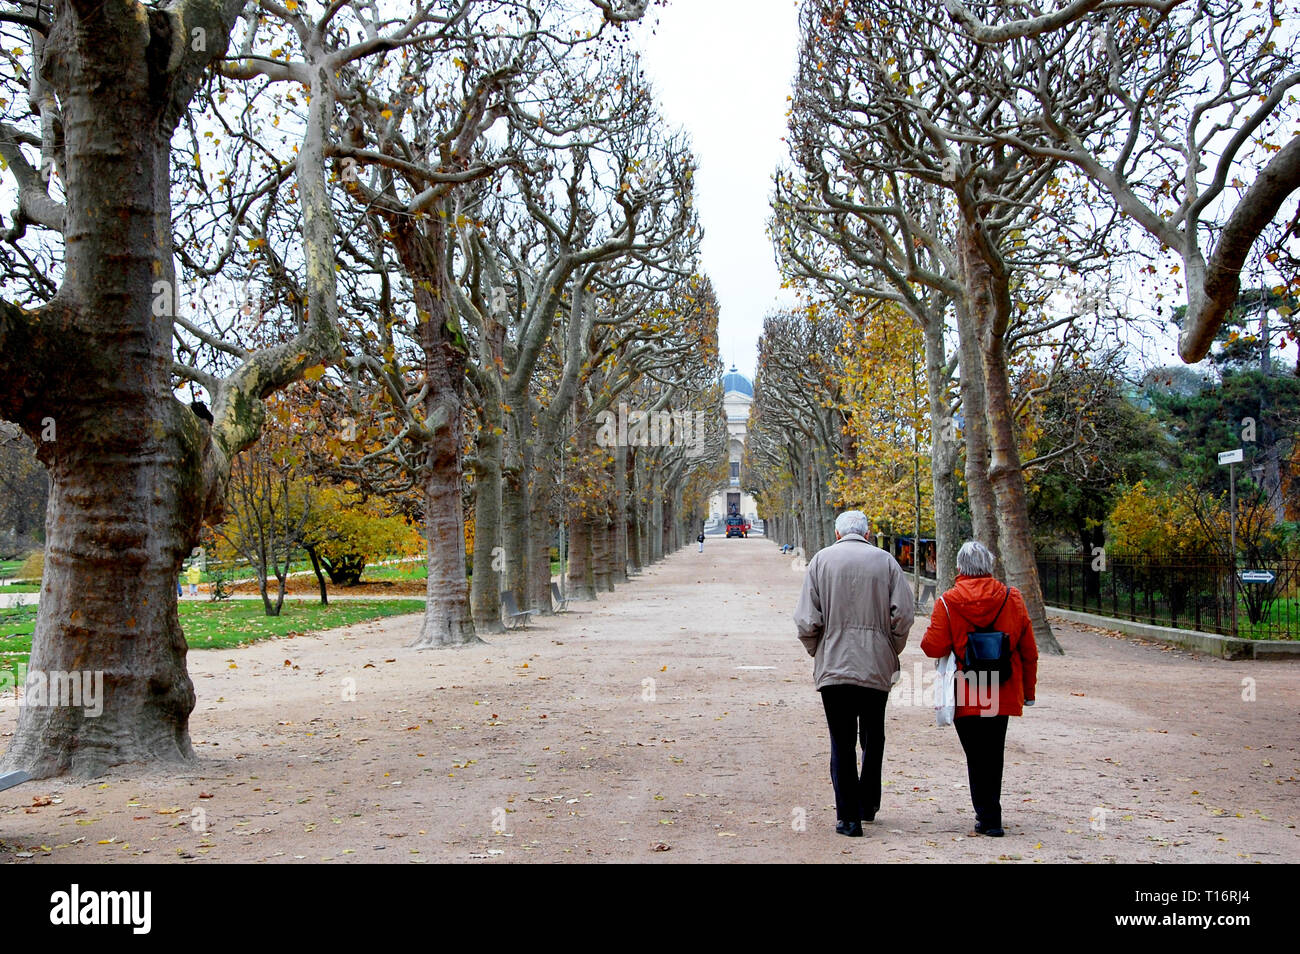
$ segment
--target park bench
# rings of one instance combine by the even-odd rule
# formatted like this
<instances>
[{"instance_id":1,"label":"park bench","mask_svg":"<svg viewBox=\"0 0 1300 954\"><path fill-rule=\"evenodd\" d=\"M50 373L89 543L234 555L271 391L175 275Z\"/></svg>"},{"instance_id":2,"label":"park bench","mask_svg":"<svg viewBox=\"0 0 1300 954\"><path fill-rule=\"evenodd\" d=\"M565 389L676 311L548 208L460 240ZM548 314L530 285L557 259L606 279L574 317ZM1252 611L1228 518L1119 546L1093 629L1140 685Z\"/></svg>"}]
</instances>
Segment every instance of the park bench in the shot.
<instances>
[{"instance_id":1,"label":"park bench","mask_svg":"<svg viewBox=\"0 0 1300 954\"><path fill-rule=\"evenodd\" d=\"M0 791L16 786L29 780L30 776L26 771L16 770L0 774Z\"/></svg>"},{"instance_id":2,"label":"park bench","mask_svg":"<svg viewBox=\"0 0 1300 954\"><path fill-rule=\"evenodd\" d=\"M563 612L567 611L569 599L563 595L557 583L552 582L551 587L552 597L556 608L556 612Z\"/></svg>"},{"instance_id":3,"label":"park bench","mask_svg":"<svg viewBox=\"0 0 1300 954\"><path fill-rule=\"evenodd\" d=\"M505 616L505 623L508 629L527 624L533 611L520 611L512 591L501 591L501 600Z\"/></svg>"}]
</instances>

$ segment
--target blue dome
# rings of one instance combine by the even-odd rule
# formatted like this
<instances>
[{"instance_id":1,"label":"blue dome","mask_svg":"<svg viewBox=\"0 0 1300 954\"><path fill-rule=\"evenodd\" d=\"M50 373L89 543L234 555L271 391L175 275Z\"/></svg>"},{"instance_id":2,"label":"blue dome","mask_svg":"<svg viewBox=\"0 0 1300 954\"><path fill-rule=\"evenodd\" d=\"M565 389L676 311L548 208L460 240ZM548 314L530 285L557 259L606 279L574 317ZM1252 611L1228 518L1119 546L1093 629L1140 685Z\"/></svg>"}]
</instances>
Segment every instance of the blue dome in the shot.
<instances>
[{"instance_id":1,"label":"blue dome","mask_svg":"<svg viewBox=\"0 0 1300 954\"><path fill-rule=\"evenodd\" d=\"M722 384L724 393L732 391L738 392L752 398L753 394L752 384L748 378L738 372L733 364L730 370L722 379Z\"/></svg>"}]
</instances>

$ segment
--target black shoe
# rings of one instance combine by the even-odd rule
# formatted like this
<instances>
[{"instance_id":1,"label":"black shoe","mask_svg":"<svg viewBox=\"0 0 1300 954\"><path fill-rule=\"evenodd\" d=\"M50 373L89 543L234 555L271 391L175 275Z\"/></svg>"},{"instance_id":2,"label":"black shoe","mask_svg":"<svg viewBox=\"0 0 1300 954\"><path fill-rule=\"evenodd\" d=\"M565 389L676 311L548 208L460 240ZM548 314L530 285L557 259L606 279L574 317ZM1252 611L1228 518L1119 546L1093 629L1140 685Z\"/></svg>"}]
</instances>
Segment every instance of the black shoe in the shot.
<instances>
[{"instance_id":1,"label":"black shoe","mask_svg":"<svg viewBox=\"0 0 1300 954\"><path fill-rule=\"evenodd\" d=\"M836 827L836 833L850 837L863 837L862 823L859 821L838 821Z\"/></svg>"},{"instance_id":2,"label":"black shoe","mask_svg":"<svg viewBox=\"0 0 1300 954\"><path fill-rule=\"evenodd\" d=\"M877 811L873 810L874 811L864 812L862 820L865 823L874 823Z\"/></svg>"},{"instance_id":3,"label":"black shoe","mask_svg":"<svg viewBox=\"0 0 1300 954\"><path fill-rule=\"evenodd\" d=\"M1004 832L1001 827L996 827L986 826L981 823L977 822L975 826L975 833L992 837L1004 837Z\"/></svg>"}]
</instances>

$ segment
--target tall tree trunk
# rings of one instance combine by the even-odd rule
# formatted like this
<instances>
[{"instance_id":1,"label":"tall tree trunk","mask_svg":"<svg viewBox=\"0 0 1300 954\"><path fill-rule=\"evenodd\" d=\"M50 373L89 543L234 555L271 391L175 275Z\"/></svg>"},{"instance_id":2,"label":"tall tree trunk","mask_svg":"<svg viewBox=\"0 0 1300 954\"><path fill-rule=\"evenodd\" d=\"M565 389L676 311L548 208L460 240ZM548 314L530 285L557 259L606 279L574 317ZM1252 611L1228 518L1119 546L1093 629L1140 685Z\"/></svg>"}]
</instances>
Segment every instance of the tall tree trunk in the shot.
<instances>
[{"instance_id":1,"label":"tall tree trunk","mask_svg":"<svg viewBox=\"0 0 1300 954\"><path fill-rule=\"evenodd\" d=\"M964 474L966 479L968 504L971 512L973 538L992 550L996 562L995 575L1003 576L1000 554L996 499L988 475L989 441L987 426L984 368L978 330L967 303L957 302L960 362L959 383L963 416L963 431L966 455Z\"/></svg>"},{"instance_id":2,"label":"tall tree trunk","mask_svg":"<svg viewBox=\"0 0 1300 954\"><path fill-rule=\"evenodd\" d=\"M528 437L520 429L520 420L524 414L513 414L511 418L512 429L509 433L508 465L503 475L502 492L503 535L510 538L513 544L505 547L506 567L505 588L514 594L518 607L525 608L529 606L527 581L527 570L532 548L532 524L529 518L528 477L532 463L531 428Z\"/></svg>"},{"instance_id":3,"label":"tall tree trunk","mask_svg":"<svg viewBox=\"0 0 1300 954\"><path fill-rule=\"evenodd\" d=\"M573 599L588 601L597 599L592 561L591 537L592 533L591 518L583 515L578 503L571 505L569 525L570 533L569 591L568 596Z\"/></svg>"},{"instance_id":4,"label":"tall tree trunk","mask_svg":"<svg viewBox=\"0 0 1300 954\"><path fill-rule=\"evenodd\" d=\"M466 571L462 482L462 460L467 353L454 310L446 266L448 228L445 221L431 217L422 223L415 220L388 221L394 246L413 287L428 395L423 410L430 434L419 470L423 479L428 560L427 600L424 624L414 646L420 649L480 642L475 633Z\"/></svg>"},{"instance_id":5,"label":"tall tree trunk","mask_svg":"<svg viewBox=\"0 0 1300 954\"><path fill-rule=\"evenodd\" d=\"M34 439L50 476L44 574L28 672L92 693L77 705L38 704L30 693L0 768L24 769L37 778L67 773L91 777L124 762L178 763L193 759L187 720L196 703L177 608L176 582L185 558L198 542L200 522L211 500L206 482L211 432L171 395L171 324L151 314L155 280L170 273L170 210L166 200L172 126L156 98L158 55L141 8L107 3L89 10L60 6L49 44L67 132L61 184L65 194L65 282L35 328L18 315L0 313L0 349L31 363L26 374L7 374L5 389L22 395L30 375L41 374L43 385L14 417ZM54 440L39 440L45 419L53 423ZM31 334L31 350L17 337Z\"/></svg>"},{"instance_id":6,"label":"tall tree trunk","mask_svg":"<svg viewBox=\"0 0 1300 954\"><path fill-rule=\"evenodd\" d=\"M318 585L321 606L328 605L328 591L327 586L318 555L314 547L305 547L311 561L313 569Z\"/></svg>"},{"instance_id":7,"label":"tall tree trunk","mask_svg":"<svg viewBox=\"0 0 1300 954\"><path fill-rule=\"evenodd\" d=\"M627 528L628 560L631 572L637 574L642 573L645 560L643 542L644 538L643 529L644 522L642 500L642 469L638 465L638 459L635 449L628 448L628 469L631 485L627 511Z\"/></svg>"},{"instance_id":8,"label":"tall tree trunk","mask_svg":"<svg viewBox=\"0 0 1300 954\"><path fill-rule=\"evenodd\" d=\"M926 379L931 421L931 466L936 542L936 592L941 594L952 587L956 573L956 556L961 544L958 502L958 485L955 472L959 451L948 393L947 363L942 323L929 321L924 328Z\"/></svg>"},{"instance_id":9,"label":"tall tree trunk","mask_svg":"<svg viewBox=\"0 0 1300 954\"><path fill-rule=\"evenodd\" d=\"M554 481L546 462L554 458L544 445L538 447L534 461L529 498L530 549L527 568L528 602L533 612L550 616L554 611L550 586L552 581L551 564L551 546L556 531L551 516L551 506ZM561 550L559 557L563 568L565 555Z\"/></svg>"},{"instance_id":10,"label":"tall tree trunk","mask_svg":"<svg viewBox=\"0 0 1300 954\"><path fill-rule=\"evenodd\" d=\"M1005 278L999 279L976 249L967 227L959 229L965 279L972 317L979 329L990 445L988 477L996 498L1000 551L1008 582L1022 593L1033 627L1039 650L1058 655L1063 653L1047 622L1033 546L1022 467L1015 433L1014 409L1005 354L1005 317L1010 312L1010 294Z\"/></svg>"},{"instance_id":11,"label":"tall tree trunk","mask_svg":"<svg viewBox=\"0 0 1300 954\"><path fill-rule=\"evenodd\" d=\"M502 482L501 463L502 439L499 432L500 406L498 402L495 416L485 407L486 425L481 428L474 463L474 571L470 581L470 597L475 629L498 634L504 630L501 615L500 589L505 567L505 554L496 548L504 546L502 531ZM506 550L518 547L518 542L512 539ZM485 404L491 403L491 398L485 398Z\"/></svg>"},{"instance_id":12,"label":"tall tree trunk","mask_svg":"<svg viewBox=\"0 0 1300 954\"><path fill-rule=\"evenodd\" d=\"M614 483L612 532L611 579L614 584L626 583L628 579L627 570L629 559L629 538L627 444L619 444L613 448L614 462Z\"/></svg>"},{"instance_id":13,"label":"tall tree trunk","mask_svg":"<svg viewBox=\"0 0 1300 954\"><path fill-rule=\"evenodd\" d=\"M647 529L650 561L655 564L664 558L664 542L663 525L665 514L662 481L662 466L659 454L655 453L651 461L649 519Z\"/></svg>"},{"instance_id":14,"label":"tall tree trunk","mask_svg":"<svg viewBox=\"0 0 1300 954\"><path fill-rule=\"evenodd\" d=\"M430 451L432 460L427 468L424 489L428 576L426 590L426 611L421 631L413 646L421 649L482 642L476 635L469 602L469 586L466 577L466 556L461 488L462 481L460 461L461 426L439 428Z\"/></svg>"},{"instance_id":15,"label":"tall tree trunk","mask_svg":"<svg viewBox=\"0 0 1300 954\"><path fill-rule=\"evenodd\" d=\"M65 773L91 776L123 763L179 764L193 759L187 721L195 702L177 610L176 582L185 558L197 543L204 517L219 518L232 457L256 440L262 420L261 398L300 376L305 368L333 358L338 346L332 251L334 228L323 179L322 117L334 109L329 89L314 82L297 169L305 258L311 282L305 329L296 338L239 365L217 388L211 427L172 396L172 321L176 290L171 240L171 137L210 61L222 57L240 4L191 0L157 8L134 3L73 1L53 4L52 24L40 70L59 94L65 138L60 175L65 204L60 215L65 241L62 285L49 305L27 312L0 301L0 413L38 440L51 425L57 433L38 442L50 479L45 573L30 657L30 670L95 693L79 705L24 705L0 769L24 769L39 778ZM162 295L172 302L166 313L154 313Z\"/></svg>"},{"instance_id":16,"label":"tall tree trunk","mask_svg":"<svg viewBox=\"0 0 1300 954\"><path fill-rule=\"evenodd\" d=\"M564 519L563 503L553 509L557 483L555 472L560 452L559 448L560 422L552 418L542 418L540 425L535 428L529 423L527 431L521 426L520 435L524 445L523 453L529 546L526 569L526 604L534 613L551 616L554 611L551 590L551 548L556 526L551 514L558 511L560 520ZM511 393L507 400L518 416L542 416L526 394ZM559 556L563 566L565 556L562 551Z\"/></svg>"}]
</instances>

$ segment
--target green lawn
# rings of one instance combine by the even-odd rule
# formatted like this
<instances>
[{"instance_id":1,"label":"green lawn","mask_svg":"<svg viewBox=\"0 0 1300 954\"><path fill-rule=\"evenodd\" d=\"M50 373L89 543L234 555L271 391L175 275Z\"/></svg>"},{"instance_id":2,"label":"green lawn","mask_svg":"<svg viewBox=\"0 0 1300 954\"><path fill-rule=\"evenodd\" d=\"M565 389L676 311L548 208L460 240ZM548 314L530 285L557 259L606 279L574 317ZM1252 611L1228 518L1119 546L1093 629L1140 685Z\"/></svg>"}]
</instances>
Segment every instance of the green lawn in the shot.
<instances>
[{"instance_id":1,"label":"green lawn","mask_svg":"<svg viewBox=\"0 0 1300 954\"><path fill-rule=\"evenodd\" d=\"M368 565L362 575L362 583L396 580L422 580L427 578L427 564L423 559L404 563L380 565ZM558 574L560 565L559 561L551 561L551 575Z\"/></svg>"},{"instance_id":2,"label":"green lawn","mask_svg":"<svg viewBox=\"0 0 1300 954\"><path fill-rule=\"evenodd\" d=\"M295 633L317 632L364 621L406 614L423 613L424 601L395 599L342 601L323 607L317 602L306 600L286 600L280 617L266 617L260 601L198 602L182 602L179 607L181 621L188 644L193 649L226 649L264 639ZM0 660L27 663L36 616L36 607L22 607L14 609L0 609Z\"/></svg>"},{"instance_id":3,"label":"green lawn","mask_svg":"<svg viewBox=\"0 0 1300 954\"><path fill-rule=\"evenodd\" d=\"M0 584L0 594L27 593L39 593L41 584L37 583L25 583L23 584Z\"/></svg>"},{"instance_id":4,"label":"green lawn","mask_svg":"<svg viewBox=\"0 0 1300 954\"><path fill-rule=\"evenodd\" d=\"M385 581L427 579L427 563L423 559L408 562L379 565L366 565L362 575L362 583Z\"/></svg>"}]
</instances>

